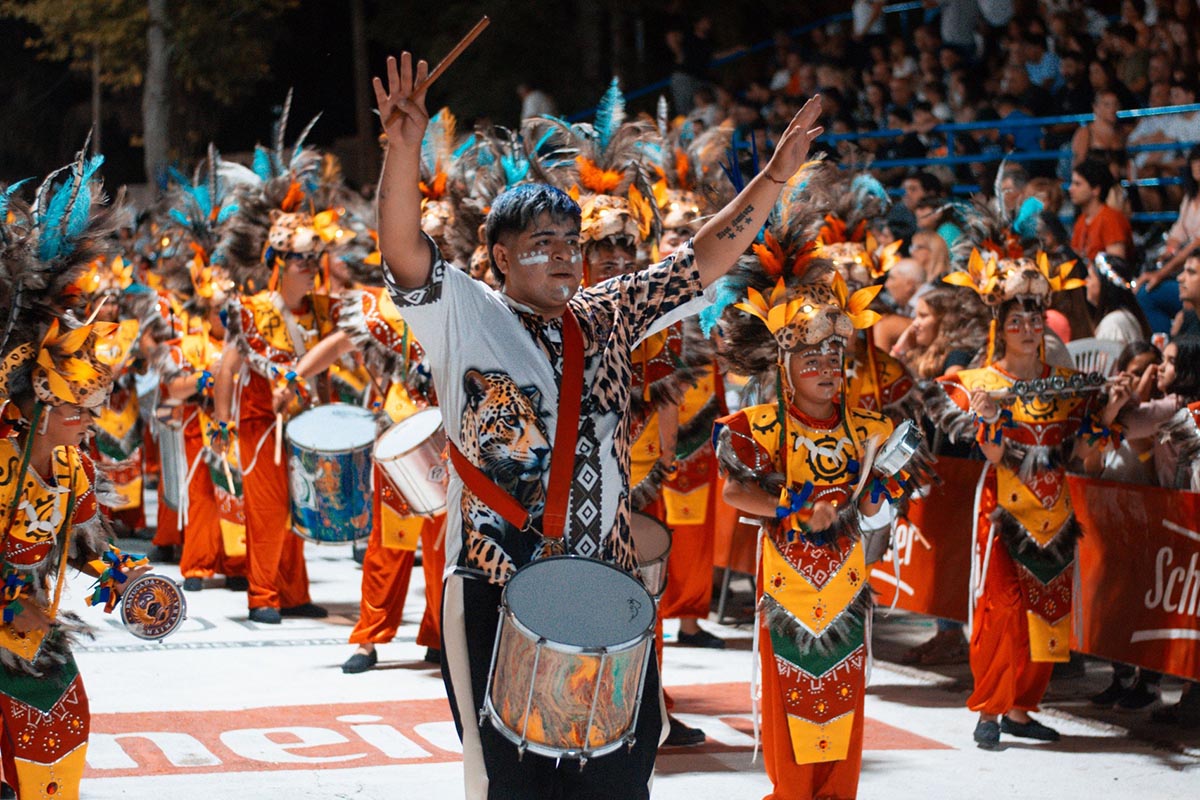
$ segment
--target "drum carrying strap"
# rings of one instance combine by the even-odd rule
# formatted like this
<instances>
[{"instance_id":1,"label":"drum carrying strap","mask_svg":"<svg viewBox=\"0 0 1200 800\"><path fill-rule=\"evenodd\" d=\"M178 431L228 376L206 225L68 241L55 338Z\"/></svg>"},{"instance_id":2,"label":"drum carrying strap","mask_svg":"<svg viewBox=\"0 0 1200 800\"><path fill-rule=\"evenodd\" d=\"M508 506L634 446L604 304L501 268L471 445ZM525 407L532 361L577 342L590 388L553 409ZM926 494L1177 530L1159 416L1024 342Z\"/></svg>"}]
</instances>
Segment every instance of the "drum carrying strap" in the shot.
<instances>
[{"instance_id":1,"label":"drum carrying strap","mask_svg":"<svg viewBox=\"0 0 1200 800\"><path fill-rule=\"evenodd\" d=\"M563 312L563 368L546 506L544 514L542 535L547 538L561 538L566 524L570 489L573 477L583 386L583 342L577 320L568 306ZM529 511L496 484L482 471L469 461L453 443L449 441L448 449L452 463L467 488L518 530L524 530L529 523Z\"/></svg>"}]
</instances>

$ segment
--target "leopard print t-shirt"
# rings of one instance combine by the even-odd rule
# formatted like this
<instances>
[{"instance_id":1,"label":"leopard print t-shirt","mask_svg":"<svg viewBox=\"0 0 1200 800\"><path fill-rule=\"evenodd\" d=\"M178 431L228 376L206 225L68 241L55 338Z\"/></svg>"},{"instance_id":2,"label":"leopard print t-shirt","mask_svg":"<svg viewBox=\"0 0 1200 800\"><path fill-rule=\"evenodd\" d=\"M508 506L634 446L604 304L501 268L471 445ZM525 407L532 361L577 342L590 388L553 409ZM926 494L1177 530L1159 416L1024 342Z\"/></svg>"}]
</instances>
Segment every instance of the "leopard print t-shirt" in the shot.
<instances>
[{"instance_id":1,"label":"leopard print t-shirt","mask_svg":"<svg viewBox=\"0 0 1200 800\"><path fill-rule=\"evenodd\" d=\"M428 283L411 291L396 286L385 264L383 272L392 298L426 350L426 361L433 373L447 436L471 462L530 511L533 531L541 529L561 378L562 320L546 321L443 260L430 240L435 259ZM696 312L702 289L690 242L670 258L635 274L618 277L581 290L569 303L581 329L584 346L584 390L568 516L563 536L569 553L603 560L635 573L636 557L630 538L629 486L631 351L646 336ZM538 556L541 536L514 528L467 489L453 470L448 491L447 568L502 585L514 571Z\"/></svg>"}]
</instances>

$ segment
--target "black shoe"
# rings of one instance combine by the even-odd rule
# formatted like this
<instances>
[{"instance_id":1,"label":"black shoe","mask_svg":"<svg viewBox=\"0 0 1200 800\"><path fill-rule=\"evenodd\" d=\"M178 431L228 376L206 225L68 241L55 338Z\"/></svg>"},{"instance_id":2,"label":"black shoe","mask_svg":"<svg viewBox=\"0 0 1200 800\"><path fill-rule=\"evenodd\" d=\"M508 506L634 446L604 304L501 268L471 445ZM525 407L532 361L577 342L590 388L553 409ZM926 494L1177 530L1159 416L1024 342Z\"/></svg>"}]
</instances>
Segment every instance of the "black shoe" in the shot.
<instances>
[{"instance_id":1,"label":"black shoe","mask_svg":"<svg viewBox=\"0 0 1200 800\"><path fill-rule=\"evenodd\" d=\"M244 592L249 590L248 579L244 576L227 576L225 586L226 590Z\"/></svg>"},{"instance_id":2,"label":"black shoe","mask_svg":"<svg viewBox=\"0 0 1200 800\"><path fill-rule=\"evenodd\" d=\"M1001 728L997 722L988 720L979 720L973 734L974 740L979 748L987 750L995 750L999 749Z\"/></svg>"},{"instance_id":3,"label":"black shoe","mask_svg":"<svg viewBox=\"0 0 1200 800\"><path fill-rule=\"evenodd\" d=\"M156 528L145 527L134 530L128 532L128 538L144 541L150 541L156 536Z\"/></svg>"},{"instance_id":4,"label":"black shoe","mask_svg":"<svg viewBox=\"0 0 1200 800\"><path fill-rule=\"evenodd\" d=\"M368 654L364 654L356 652L342 665L342 671L346 674L358 674L369 670L377 664L378 659L377 650L373 650Z\"/></svg>"},{"instance_id":5,"label":"black shoe","mask_svg":"<svg viewBox=\"0 0 1200 800\"><path fill-rule=\"evenodd\" d=\"M427 648L424 658L424 661L432 664L439 665L442 663L441 651L436 648Z\"/></svg>"},{"instance_id":6,"label":"black shoe","mask_svg":"<svg viewBox=\"0 0 1200 800\"><path fill-rule=\"evenodd\" d=\"M702 730L688 726L672 716L668 715L669 732L662 746L681 747L702 745L706 740L706 736Z\"/></svg>"},{"instance_id":7,"label":"black shoe","mask_svg":"<svg viewBox=\"0 0 1200 800\"><path fill-rule=\"evenodd\" d=\"M328 617L328 612L325 608L309 602L295 606L282 608L280 612L283 616L319 619Z\"/></svg>"},{"instance_id":8,"label":"black shoe","mask_svg":"<svg viewBox=\"0 0 1200 800\"><path fill-rule=\"evenodd\" d=\"M687 634L681 631L677 635L677 643L684 646L714 649L725 649L726 643L724 640L702 629L700 629L696 634Z\"/></svg>"},{"instance_id":9,"label":"black shoe","mask_svg":"<svg viewBox=\"0 0 1200 800\"><path fill-rule=\"evenodd\" d=\"M1158 694L1145 682L1139 679L1135 684L1124 693L1116 703L1116 709L1124 711L1140 711L1148 708L1159 700Z\"/></svg>"},{"instance_id":10,"label":"black shoe","mask_svg":"<svg viewBox=\"0 0 1200 800\"><path fill-rule=\"evenodd\" d=\"M183 586L184 591L193 592L204 590L203 579L196 577L188 577L184 579Z\"/></svg>"},{"instance_id":11,"label":"black shoe","mask_svg":"<svg viewBox=\"0 0 1200 800\"><path fill-rule=\"evenodd\" d=\"M250 609L248 617L250 621L263 624L270 624L277 625L281 623L281 613L279 609L271 607L260 607Z\"/></svg>"},{"instance_id":12,"label":"black shoe","mask_svg":"<svg viewBox=\"0 0 1200 800\"><path fill-rule=\"evenodd\" d=\"M174 546L168 545L164 546L160 545L155 545L149 550L148 557L152 563L167 564L175 564L179 563L179 557Z\"/></svg>"},{"instance_id":13,"label":"black shoe","mask_svg":"<svg viewBox=\"0 0 1200 800\"><path fill-rule=\"evenodd\" d=\"M1000 724L1001 732L1009 735L1042 741L1058 741L1060 737L1057 731L1031 718L1027 723L1018 723L1011 720L1007 717L1003 717Z\"/></svg>"},{"instance_id":14,"label":"black shoe","mask_svg":"<svg viewBox=\"0 0 1200 800\"><path fill-rule=\"evenodd\" d=\"M1120 678L1114 676L1113 680L1106 689L1090 698L1091 705L1104 708L1110 708L1130 690L1121 682Z\"/></svg>"},{"instance_id":15,"label":"black shoe","mask_svg":"<svg viewBox=\"0 0 1200 800\"><path fill-rule=\"evenodd\" d=\"M10 798L14 800L17 796L14 789L7 784L0 784L0 800L6 800Z\"/></svg>"}]
</instances>

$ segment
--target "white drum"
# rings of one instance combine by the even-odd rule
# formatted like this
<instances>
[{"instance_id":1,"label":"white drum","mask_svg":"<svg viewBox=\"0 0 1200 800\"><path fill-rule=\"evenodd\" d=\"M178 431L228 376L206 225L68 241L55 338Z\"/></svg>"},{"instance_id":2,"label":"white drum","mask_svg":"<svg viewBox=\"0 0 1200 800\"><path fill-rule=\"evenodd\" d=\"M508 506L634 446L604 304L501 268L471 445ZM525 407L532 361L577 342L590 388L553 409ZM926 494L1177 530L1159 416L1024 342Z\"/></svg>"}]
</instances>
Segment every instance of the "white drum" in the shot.
<instances>
[{"instance_id":1,"label":"white drum","mask_svg":"<svg viewBox=\"0 0 1200 800\"><path fill-rule=\"evenodd\" d=\"M155 418L151 424L159 448L163 502L172 510L179 512L187 500L187 475L188 471L183 428Z\"/></svg>"},{"instance_id":2,"label":"white drum","mask_svg":"<svg viewBox=\"0 0 1200 800\"><path fill-rule=\"evenodd\" d=\"M376 442L373 453L374 460L397 491L404 497L413 513L426 516L432 516L445 511L447 482L446 455L447 448L440 409L426 408L394 424Z\"/></svg>"},{"instance_id":3,"label":"white drum","mask_svg":"<svg viewBox=\"0 0 1200 800\"><path fill-rule=\"evenodd\" d=\"M634 512L630 521L631 534L636 550L641 579L647 590L657 599L661 597L667 582L667 563L672 543L671 531L656 518L640 512Z\"/></svg>"}]
</instances>

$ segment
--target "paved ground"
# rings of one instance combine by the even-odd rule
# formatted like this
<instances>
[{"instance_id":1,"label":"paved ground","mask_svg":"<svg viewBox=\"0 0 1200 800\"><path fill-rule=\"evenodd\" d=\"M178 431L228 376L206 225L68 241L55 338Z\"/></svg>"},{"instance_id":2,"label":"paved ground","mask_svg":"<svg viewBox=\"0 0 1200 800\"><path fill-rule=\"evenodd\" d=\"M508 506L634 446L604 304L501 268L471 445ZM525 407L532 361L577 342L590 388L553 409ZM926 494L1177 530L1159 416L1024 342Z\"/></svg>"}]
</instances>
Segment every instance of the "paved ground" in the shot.
<instances>
[{"instance_id":1,"label":"paved ground","mask_svg":"<svg viewBox=\"0 0 1200 800\"><path fill-rule=\"evenodd\" d=\"M77 652L95 716L83 796L88 799L169 797L173 800L210 800L214 797L319 798L461 797L459 751L439 675L413 641L422 606L419 568L416 572L399 639L381 649L380 668L363 675L342 675L339 666L352 650L344 642L356 615L360 572L346 548L309 548L313 598L333 612L327 621L287 620L280 626L262 626L246 621L245 596L220 588L220 580L188 597L190 614L183 628L163 644L141 642L95 608L83 612L97 626L97 639ZM1106 667L1092 661L1084 678L1054 683L1043 719L1065 734L1059 744L1013 743L997 754L977 750L971 743L972 715L963 708L970 676L965 666L926 671L897 666L888 660L931 633L930 620L899 614L876 617L876 659L867 704L866 751L860 798L898 798L1137 797L1141 799L1195 797L1200 786L1200 734L1150 727L1145 715L1090 710L1085 697L1106 685ZM754 757L748 680L751 663L749 627L708 625L731 642L726 652L667 646L664 681L677 700L679 717L708 731L711 743L699 748L662 752L653 797L695 800L762 797L770 786ZM77 576L63 606L82 609L87 580ZM745 582L740 598L732 607L746 609ZM1178 684L1168 684L1168 700L1178 693Z\"/></svg>"}]
</instances>

